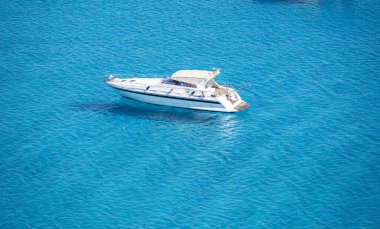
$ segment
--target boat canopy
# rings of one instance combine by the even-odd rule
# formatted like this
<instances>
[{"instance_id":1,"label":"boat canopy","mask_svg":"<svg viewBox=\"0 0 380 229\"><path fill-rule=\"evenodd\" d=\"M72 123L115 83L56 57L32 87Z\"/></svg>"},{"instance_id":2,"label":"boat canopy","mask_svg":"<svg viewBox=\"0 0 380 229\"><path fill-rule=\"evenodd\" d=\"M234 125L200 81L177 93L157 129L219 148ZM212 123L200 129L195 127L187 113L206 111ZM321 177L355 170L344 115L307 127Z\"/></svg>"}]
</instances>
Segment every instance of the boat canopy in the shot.
<instances>
[{"instance_id":1,"label":"boat canopy","mask_svg":"<svg viewBox=\"0 0 380 229\"><path fill-rule=\"evenodd\" d=\"M209 81L214 78L219 74L220 70L221 69L218 69L214 71L196 70L180 70L172 74L171 78L174 80L186 83L197 85L203 83L205 84Z\"/></svg>"}]
</instances>

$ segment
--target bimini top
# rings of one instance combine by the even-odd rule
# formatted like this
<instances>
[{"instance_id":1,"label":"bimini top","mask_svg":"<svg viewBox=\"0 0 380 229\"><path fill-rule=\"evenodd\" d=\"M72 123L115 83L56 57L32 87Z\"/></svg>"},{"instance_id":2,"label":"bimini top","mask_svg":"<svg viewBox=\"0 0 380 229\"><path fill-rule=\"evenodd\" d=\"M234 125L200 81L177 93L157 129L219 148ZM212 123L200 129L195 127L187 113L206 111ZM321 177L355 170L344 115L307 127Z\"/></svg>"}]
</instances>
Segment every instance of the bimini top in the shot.
<instances>
[{"instance_id":1,"label":"bimini top","mask_svg":"<svg viewBox=\"0 0 380 229\"><path fill-rule=\"evenodd\" d=\"M196 70L180 70L172 74L171 78L174 80L187 83L196 85L202 83L206 83L210 80L214 78L220 73L220 69L218 69L214 71Z\"/></svg>"}]
</instances>

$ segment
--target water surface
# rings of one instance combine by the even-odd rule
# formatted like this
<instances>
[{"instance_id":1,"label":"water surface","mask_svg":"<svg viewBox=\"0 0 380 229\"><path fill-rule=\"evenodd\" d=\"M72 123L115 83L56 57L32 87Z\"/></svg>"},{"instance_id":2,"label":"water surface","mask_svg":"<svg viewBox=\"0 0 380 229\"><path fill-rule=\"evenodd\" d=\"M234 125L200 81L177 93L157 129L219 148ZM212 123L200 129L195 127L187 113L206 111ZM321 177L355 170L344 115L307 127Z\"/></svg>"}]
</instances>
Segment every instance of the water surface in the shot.
<instances>
[{"instance_id":1,"label":"water surface","mask_svg":"<svg viewBox=\"0 0 380 229\"><path fill-rule=\"evenodd\" d=\"M380 124L379 36L380 6L377 1L321 0L189 1L144 1L140 2L98 1L74 1L63 3L47 1L6 1L0 3L0 177L0 228L37 228L180 227L331 228L376 228L380 223L380 167ZM244 82L254 86L238 93L251 105L248 110L234 114L195 111L145 104L122 98L103 83L109 73L141 73L168 74L181 69L209 69L214 66L223 68L218 81L239 85Z\"/></svg>"}]
</instances>

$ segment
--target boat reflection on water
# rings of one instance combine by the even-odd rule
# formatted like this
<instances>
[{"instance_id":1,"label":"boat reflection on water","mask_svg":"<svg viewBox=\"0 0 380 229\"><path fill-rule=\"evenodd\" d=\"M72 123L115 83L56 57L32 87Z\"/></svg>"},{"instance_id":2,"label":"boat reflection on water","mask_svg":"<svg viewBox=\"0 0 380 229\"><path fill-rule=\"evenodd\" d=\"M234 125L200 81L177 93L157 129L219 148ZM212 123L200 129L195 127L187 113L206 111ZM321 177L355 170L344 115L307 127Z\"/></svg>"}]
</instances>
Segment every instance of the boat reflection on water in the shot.
<instances>
[{"instance_id":1,"label":"boat reflection on water","mask_svg":"<svg viewBox=\"0 0 380 229\"><path fill-rule=\"evenodd\" d=\"M84 112L92 116L110 116L109 118L103 117L105 123L112 122L112 126L123 125L124 121L129 123L125 125L135 125L140 126L140 122L148 122L151 124L145 124L150 128L154 129L156 133L160 133L160 138L181 139L186 136L187 142L184 147L192 152L208 152L208 154L218 159L224 163L230 161L229 155L234 154L236 147L241 139L241 135L245 128L245 125L241 125L241 119L238 113L225 113L176 108L146 104L142 104L137 101L121 98L113 102L87 103L80 103L72 105L74 112ZM150 136L157 137L157 134ZM173 145L174 149L177 146Z\"/></svg>"},{"instance_id":2,"label":"boat reflection on water","mask_svg":"<svg viewBox=\"0 0 380 229\"><path fill-rule=\"evenodd\" d=\"M219 128L217 129L228 129L236 125L237 121L236 115L232 113L221 113L205 111L196 111L188 109L184 109L153 105L149 104L142 104L133 100L127 100L122 98L118 101L107 103L77 103L72 106L74 110L81 111L90 111L106 115L121 115L130 116L138 118L158 121L175 123L199 123L208 126L214 126Z\"/></svg>"}]
</instances>

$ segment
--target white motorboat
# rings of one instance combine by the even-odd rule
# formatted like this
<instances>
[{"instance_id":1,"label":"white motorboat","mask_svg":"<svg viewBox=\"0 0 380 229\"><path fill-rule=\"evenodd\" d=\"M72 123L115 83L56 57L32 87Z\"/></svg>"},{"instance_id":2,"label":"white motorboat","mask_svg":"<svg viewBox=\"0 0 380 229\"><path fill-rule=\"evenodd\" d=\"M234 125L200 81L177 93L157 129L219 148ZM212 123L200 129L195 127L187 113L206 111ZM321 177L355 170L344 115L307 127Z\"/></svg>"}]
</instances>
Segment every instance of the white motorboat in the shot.
<instances>
[{"instance_id":1,"label":"white motorboat","mask_svg":"<svg viewBox=\"0 0 380 229\"><path fill-rule=\"evenodd\" d=\"M236 90L231 87L218 85L215 81L215 77L220 73L220 68L213 71L197 70L181 70L176 72L171 75L164 78L141 78L137 77L127 78L117 78L112 75L104 82L118 91L123 96L132 99L152 104L163 105L176 107L203 110L227 112L234 112L246 109L249 105L241 99Z\"/></svg>"}]
</instances>

